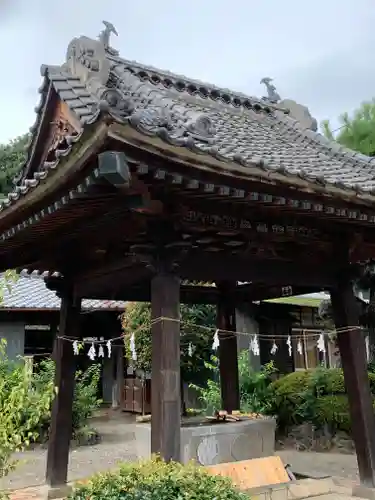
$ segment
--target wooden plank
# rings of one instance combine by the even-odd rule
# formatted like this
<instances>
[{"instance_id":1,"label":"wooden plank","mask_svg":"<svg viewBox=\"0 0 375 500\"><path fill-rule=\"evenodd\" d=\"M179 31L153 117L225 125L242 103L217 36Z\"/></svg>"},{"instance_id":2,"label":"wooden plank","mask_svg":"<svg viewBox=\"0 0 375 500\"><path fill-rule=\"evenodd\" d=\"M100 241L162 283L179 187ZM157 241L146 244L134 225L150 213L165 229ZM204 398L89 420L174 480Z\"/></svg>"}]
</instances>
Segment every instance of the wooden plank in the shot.
<instances>
[{"instance_id":1,"label":"wooden plank","mask_svg":"<svg viewBox=\"0 0 375 500\"><path fill-rule=\"evenodd\" d=\"M360 480L362 484L371 488L375 487L375 420L371 394L368 377L364 333L359 327L337 334L337 340L340 352L346 389L348 395L350 415L352 424L352 436L355 444ZM331 290L332 307L336 328L352 327L359 326L358 309L351 281L343 276L338 282L337 287Z\"/></svg>"},{"instance_id":2,"label":"wooden plank","mask_svg":"<svg viewBox=\"0 0 375 500\"><path fill-rule=\"evenodd\" d=\"M152 318L155 322L152 326L152 375L151 406L152 419L151 424L151 452L160 454L165 460L181 461L180 449L180 430L181 424L180 399L180 335L179 312L180 281L178 277L162 270L151 281L151 300ZM161 318L171 318L166 320Z\"/></svg>"},{"instance_id":3,"label":"wooden plank","mask_svg":"<svg viewBox=\"0 0 375 500\"><path fill-rule=\"evenodd\" d=\"M280 457L276 456L270 456L256 459L220 464L213 466L205 467L210 474L228 477L233 481L234 485L242 491L263 486L290 482L289 478Z\"/></svg>"},{"instance_id":4,"label":"wooden plank","mask_svg":"<svg viewBox=\"0 0 375 500\"><path fill-rule=\"evenodd\" d=\"M48 449L46 475L46 483L52 487L56 487L64 485L67 481L70 442L72 435L72 409L74 392L75 376L75 361L71 342L56 337L53 358L55 362L55 386L57 390L52 406L51 423ZM79 337L79 328L80 312L81 306L80 301L74 303L71 294L66 294L62 299L61 305L59 335L64 336Z\"/></svg>"}]
</instances>

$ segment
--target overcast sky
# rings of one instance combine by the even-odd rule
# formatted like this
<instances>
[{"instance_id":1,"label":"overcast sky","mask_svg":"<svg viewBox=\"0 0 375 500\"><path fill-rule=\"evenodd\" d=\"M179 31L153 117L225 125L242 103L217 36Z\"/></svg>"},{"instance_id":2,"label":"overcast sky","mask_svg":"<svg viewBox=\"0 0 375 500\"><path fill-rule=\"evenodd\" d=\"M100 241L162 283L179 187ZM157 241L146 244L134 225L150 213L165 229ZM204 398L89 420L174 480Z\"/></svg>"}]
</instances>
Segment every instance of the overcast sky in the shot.
<instances>
[{"instance_id":1,"label":"overcast sky","mask_svg":"<svg viewBox=\"0 0 375 500\"><path fill-rule=\"evenodd\" d=\"M96 37L102 28L102 19L108 20L116 26L119 36L111 42L124 57L261 97L265 92L259 82L263 76L272 76L281 98L291 98L307 106L318 121L329 117L336 127L338 115L345 111L351 111L362 102L375 96L375 0L316 0L309 2L298 0L192 0L185 2L174 0L139 0L132 2L124 0L66 0L55 2L48 0L0 0L0 49L1 55L0 102L1 110L0 143L27 131L34 121L34 108L38 98L37 89L41 83L40 64L60 64L64 62L66 49L70 40L81 34Z\"/></svg>"}]
</instances>

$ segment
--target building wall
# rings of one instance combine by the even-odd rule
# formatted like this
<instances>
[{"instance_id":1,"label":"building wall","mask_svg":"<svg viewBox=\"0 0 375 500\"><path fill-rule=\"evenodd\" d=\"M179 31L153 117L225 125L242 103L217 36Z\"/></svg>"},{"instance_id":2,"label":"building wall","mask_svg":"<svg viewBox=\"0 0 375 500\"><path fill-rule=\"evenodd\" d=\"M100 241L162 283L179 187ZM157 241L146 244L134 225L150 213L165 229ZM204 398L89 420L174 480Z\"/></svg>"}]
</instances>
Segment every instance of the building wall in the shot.
<instances>
[{"instance_id":1,"label":"building wall","mask_svg":"<svg viewBox=\"0 0 375 500\"><path fill-rule=\"evenodd\" d=\"M7 346L6 350L8 358L13 361L17 360L17 356L21 356L24 354L25 334L25 322L0 322L0 338L4 338L7 342Z\"/></svg>"}]
</instances>

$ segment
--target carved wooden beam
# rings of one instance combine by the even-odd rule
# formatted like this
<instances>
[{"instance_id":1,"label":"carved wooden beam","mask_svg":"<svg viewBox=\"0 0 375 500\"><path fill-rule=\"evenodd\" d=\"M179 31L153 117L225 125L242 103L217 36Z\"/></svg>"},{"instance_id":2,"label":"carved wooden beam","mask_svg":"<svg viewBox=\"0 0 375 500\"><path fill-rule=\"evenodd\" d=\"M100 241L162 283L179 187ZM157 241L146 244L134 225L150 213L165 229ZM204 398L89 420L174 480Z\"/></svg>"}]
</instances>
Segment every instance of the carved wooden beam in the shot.
<instances>
[{"instance_id":1,"label":"carved wooden beam","mask_svg":"<svg viewBox=\"0 0 375 500\"><path fill-rule=\"evenodd\" d=\"M226 200L243 204L262 207L266 209L275 209L279 212L284 211L291 214L308 215L335 221L354 222L375 227L375 211L366 207L365 203L361 206L355 205L351 202L338 198L328 199L319 195L296 190L289 190L287 186L262 184L247 179L241 179L241 187L236 186L236 181L225 175L220 176L216 175L216 181L194 178L188 172L184 174L177 171L178 165L164 161L164 167L158 167L158 159L150 157L148 161L140 163L136 171L139 178L147 177L149 184L163 183L179 193L191 197L215 200ZM206 171L206 177L215 178L215 174Z\"/></svg>"}]
</instances>

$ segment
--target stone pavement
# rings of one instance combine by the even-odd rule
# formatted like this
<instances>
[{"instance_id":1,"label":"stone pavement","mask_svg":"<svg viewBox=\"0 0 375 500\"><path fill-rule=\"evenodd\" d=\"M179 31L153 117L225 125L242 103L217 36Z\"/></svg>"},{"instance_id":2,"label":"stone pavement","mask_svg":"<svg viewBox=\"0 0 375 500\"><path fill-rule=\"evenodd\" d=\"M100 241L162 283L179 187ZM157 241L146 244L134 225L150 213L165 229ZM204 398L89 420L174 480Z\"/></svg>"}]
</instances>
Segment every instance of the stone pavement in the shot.
<instances>
[{"instance_id":1,"label":"stone pavement","mask_svg":"<svg viewBox=\"0 0 375 500\"><path fill-rule=\"evenodd\" d=\"M305 451L303 452L291 450L282 450L275 453L281 457L284 464L290 464L293 472L298 474L307 475L317 478L331 476L341 477L356 483L359 480L356 456L353 454L322 453Z\"/></svg>"},{"instance_id":2,"label":"stone pavement","mask_svg":"<svg viewBox=\"0 0 375 500\"><path fill-rule=\"evenodd\" d=\"M30 487L32 488L27 488L19 490L13 491L10 497L10 500L41 500L41 492L39 487Z\"/></svg>"},{"instance_id":3,"label":"stone pavement","mask_svg":"<svg viewBox=\"0 0 375 500\"><path fill-rule=\"evenodd\" d=\"M69 464L68 480L73 481L91 476L94 473L112 469L120 462L135 460L136 456L134 442L134 431L133 426L134 418L125 414L113 414L110 419L96 419L92 424L101 433L102 441L99 445L75 448L71 450ZM11 499L14 500L39 499L39 488L28 488L44 484L47 450L39 447L33 450L18 454L16 458L21 461L18 467L5 478L0 479L0 491L5 489L18 490Z\"/></svg>"}]
</instances>

